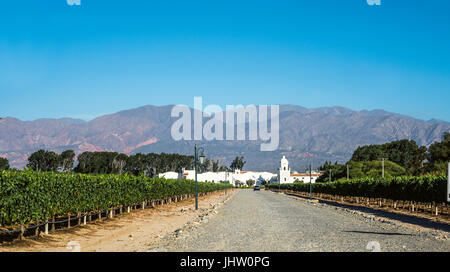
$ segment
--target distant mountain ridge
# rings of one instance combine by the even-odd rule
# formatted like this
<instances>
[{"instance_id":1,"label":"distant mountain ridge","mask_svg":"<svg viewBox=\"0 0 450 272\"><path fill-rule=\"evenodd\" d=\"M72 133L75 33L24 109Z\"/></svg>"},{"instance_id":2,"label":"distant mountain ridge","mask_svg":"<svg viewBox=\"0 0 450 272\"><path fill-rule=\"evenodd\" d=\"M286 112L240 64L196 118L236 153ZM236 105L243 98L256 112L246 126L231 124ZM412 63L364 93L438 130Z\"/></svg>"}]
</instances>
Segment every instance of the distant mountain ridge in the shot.
<instances>
[{"instance_id":1,"label":"distant mountain ridge","mask_svg":"<svg viewBox=\"0 0 450 272\"><path fill-rule=\"evenodd\" d=\"M280 144L278 150L271 152L259 152L260 141L246 141L173 141L170 132L172 124L177 118L171 118L172 105L167 106L145 106L98 117L88 122L82 120L69 118L53 119L40 119L33 121L23 121L7 116L0 125L0 156L9 158L11 166L21 168L25 166L28 155L39 149L46 149L58 152L68 149L74 149L77 154L86 151L115 151L129 154L153 152L192 154L194 142L205 147L206 155L228 165L234 156L244 156L247 163L245 169L276 171L281 156L285 155L290 161L292 170L303 171L311 161L316 166L326 160L345 162L359 145L378 144L401 139L413 139L420 145L428 145L441 139L443 133L450 130L450 122L434 119L427 121L419 120L411 117L382 110L356 111L343 107L326 107L311 109L294 105L280 105Z\"/></svg>"}]
</instances>

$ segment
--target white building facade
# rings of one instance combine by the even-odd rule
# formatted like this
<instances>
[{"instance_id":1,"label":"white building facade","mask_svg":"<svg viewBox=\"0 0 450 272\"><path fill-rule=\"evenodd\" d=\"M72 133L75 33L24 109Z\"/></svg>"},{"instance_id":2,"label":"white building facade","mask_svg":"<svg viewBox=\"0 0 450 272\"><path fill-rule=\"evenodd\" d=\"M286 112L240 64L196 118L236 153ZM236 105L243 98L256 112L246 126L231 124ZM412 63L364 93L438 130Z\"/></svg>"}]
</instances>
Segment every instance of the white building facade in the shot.
<instances>
[{"instance_id":1,"label":"white building facade","mask_svg":"<svg viewBox=\"0 0 450 272\"><path fill-rule=\"evenodd\" d=\"M310 182L315 183L317 179L321 176L321 173L316 172L312 171L310 175L310 173L296 173L298 172L291 173L291 169L290 169L288 160L287 160L284 155L281 160L278 175L276 180L272 180L272 183L277 183L281 184L292 183L296 182L310 183Z\"/></svg>"},{"instance_id":2,"label":"white building facade","mask_svg":"<svg viewBox=\"0 0 450 272\"><path fill-rule=\"evenodd\" d=\"M215 182L213 183L227 182L235 186L239 184L246 185L248 180L254 181L254 184L260 184L264 181L268 183L269 182L274 179L278 175L268 172L244 171L238 170L233 171L235 172L213 172L197 173L197 180L201 182ZM184 179L195 180L195 170L185 170L179 173L173 172L168 172L160 174L159 175L160 178L173 179Z\"/></svg>"},{"instance_id":3,"label":"white building facade","mask_svg":"<svg viewBox=\"0 0 450 272\"><path fill-rule=\"evenodd\" d=\"M316 172L308 173L296 173L298 172L291 173L288 160L284 156L281 160L280 166L278 174L267 172L246 171L236 170L233 172L214 172L198 173L197 180L201 182L215 182L213 183L227 182L235 186L239 184L246 185L248 180L254 181L254 184L260 185L264 181L268 183L282 183L280 184L299 182L309 183L310 182L315 183L317 179L321 176L321 173ZM159 174L159 178L174 179L184 179L195 180L195 170L184 170L179 173L175 172L168 172Z\"/></svg>"}]
</instances>

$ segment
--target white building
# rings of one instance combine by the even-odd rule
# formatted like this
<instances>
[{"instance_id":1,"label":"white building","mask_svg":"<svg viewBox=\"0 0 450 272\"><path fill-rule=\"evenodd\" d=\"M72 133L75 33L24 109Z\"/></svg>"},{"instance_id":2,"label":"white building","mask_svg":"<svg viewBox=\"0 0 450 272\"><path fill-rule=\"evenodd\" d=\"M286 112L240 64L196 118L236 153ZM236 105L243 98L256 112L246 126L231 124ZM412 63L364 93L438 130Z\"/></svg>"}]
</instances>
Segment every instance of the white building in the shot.
<instances>
[{"instance_id":1,"label":"white building","mask_svg":"<svg viewBox=\"0 0 450 272\"><path fill-rule=\"evenodd\" d=\"M309 182L315 183L317 179L321 176L321 173L316 172L312 171L310 175L310 173L296 173L298 172L291 173L291 169L290 169L288 160L287 160L284 155L281 161L278 176L276 180L272 180L271 183L282 183L280 184L289 183L293 183L297 181L305 183L311 183Z\"/></svg>"},{"instance_id":2,"label":"white building","mask_svg":"<svg viewBox=\"0 0 450 272\"><path fill-rule=\"evenodd\" d=\"M236 186L238 180L243 186L250 180L255 181L255 184L260 184L264 181L268 183L293 183L296 181L307 183L311 180L313 184L322 173L314 172L310 175L309 173L296 173L298 172L291 173L288 160L283 156L278 174L274 174L269 172L264 172L246 171L236 170L233 172L214 172L198 173L197 180L201 182L211 182L218 183L226 181L235 186ZM179 173L173 172L166 172L158 175L160 178L173 179L184 179L195 180L195 170L184 170Z\"/></svg>"},{"instance_id":3,"label":"white building","mask_svg":"<svg viewBox=\"0 0 450 272\"><path fill-rule=\"evenodd\" d=\"M264 172L246 171L236 170L233 172L214 172L198 173L197 180L201 182L212 182L217 183L226 181L235 186L236 186L238 180L242 185L246 185L247 181L251 180L255 182L255 184L260 184L264 181L269 182L274 179L278 175L268 172ZM167 172L159 174L159 178L174 179L184 179L195 180L195 170L185 170L179 173L173 172Z\"/></svg>"}]
</instances>

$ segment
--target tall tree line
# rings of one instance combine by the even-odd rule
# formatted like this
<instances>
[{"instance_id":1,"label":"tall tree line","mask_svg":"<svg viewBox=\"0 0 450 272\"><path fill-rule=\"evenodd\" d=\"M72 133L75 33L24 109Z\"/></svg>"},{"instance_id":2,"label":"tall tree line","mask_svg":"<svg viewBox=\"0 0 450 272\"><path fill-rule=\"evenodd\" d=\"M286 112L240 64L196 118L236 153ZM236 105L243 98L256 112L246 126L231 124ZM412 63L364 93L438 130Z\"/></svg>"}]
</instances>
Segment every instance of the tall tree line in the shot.
<instances>
[{"instance_id":1,"label":"tall tree line","mask_svg":"<svg viewBox=\"0 0 450 272\"><path fill-rule=\"evenodd\" d=\"M75 154L73 150L68 150L58 154L52 151L40 150L29 155L27 168L37 171L57 171L66 172L73 171L77 173L94 174L120 174L129 173L135 175L139 175L144 174L150 176L154 176L163 172L173 171L177 172L183 168L192 169L193 165L194 157L175 154L167 154L163 153L159 154L152 153L148 154L138 154L130 156L121 153L113 152L84 152L78 156L78 163L74 169L75 159Z\"/></svg>"},{"instance_id":2,"label":"tall tree line","mask_svg":"<svg viewBox=\"0 0 450 272\"><path fill-rule=\"evenodd\" d=\"M139 175L144 174L152 177L160 173L171 171L178 172L183 168L193 168L194 157L176 154L167 154L163 153L159 154L152 153L146 154L139 153L135 155L127 156L127 155L115 152L83 152L78 158L78 164L74 171L78 173L119 174L130 173L128 174Z\"/></svg>"},{"instance_id":3,"label":"tall tree line","mask_svg":"<svg viewBox=\"0 0 450 272\"><path fill-rule=\"evenodd\" d=\"M0 158L0 171L3 170L8 170L10 167L8 159L1 157Z\"/></svg>"},{"instance_id":4,"label":"tall tree line","mask_svg":"<svg viewBox=\"0 0 450 272\"><path fill-rule=\"evenodd\" d=\"M382 174L382 161L384 158L384 169L386 177L406 175L421 175L429 173L434 174L443 174L447 173L448 163L450 160L450 132L445 132L442 138L442 141L431 144L428 148L424 146L418 146L416 142L411 140L401 140L379 145L370 145L358 147L353 154L351 159L345 164L332 163L328 161L318 169L324 172L324 175L319 178L318 181L329 181L331 175L331 180L335 180L347 177L347 164L350 178L369 177L380 177Z\"/></svg>"},{"instance_id":5,"label":"tall tree line","mask_svg":"<svg viewBox=\"0 0 450 272\"><path fill-rule=\"evenodd\" d=\"M74 162L75 154L73 150L67 150L59 154L52 151L40 150L30 155L28 159L28 163L27 168L37 171L55 171L68 172L72 170Z\"/></svg>"},{"instance_id":6,"label":"tall tree line","mask_svg":"<svg viewBox=\"0 0 450 272\"><path fill-rule=\"evenodd\" d=\"M153 153L145 154L137 153L139 154L129 156L121 153L113 152L84 152L77 157L78 163L74 169L75 159L75 154L73 150L68 150L58 154L52 151L40 150L29 155L27 168L37 171L53 171L68 172L73 171L77 173L94 174L122 174L127 173L135 175L139 175L144 174L152 177L158 174L171 171L178 172L184 169L194 169L194 157L176 154L169 154L163 153L159 154ZM198 165L199 172L216 171L225 171L229 169L223 165L221 167L219 160L214 161L206 158L204 162ZM0 159L0 170L2 165L7 163L7 159L4 164Z\"/></svg>"}]
</instances>

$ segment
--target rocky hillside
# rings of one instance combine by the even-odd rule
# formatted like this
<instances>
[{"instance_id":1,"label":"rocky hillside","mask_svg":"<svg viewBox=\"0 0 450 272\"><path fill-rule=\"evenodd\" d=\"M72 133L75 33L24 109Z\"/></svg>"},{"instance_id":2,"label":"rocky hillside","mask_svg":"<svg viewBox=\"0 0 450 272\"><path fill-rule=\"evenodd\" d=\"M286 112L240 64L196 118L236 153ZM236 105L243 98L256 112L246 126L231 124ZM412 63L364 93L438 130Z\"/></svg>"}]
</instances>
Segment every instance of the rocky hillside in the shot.
<instances>
[{"instance_id":1,"label":"rocky hillside","mask_svg":"<svg viewBox=\"0 0 450 272\"><path fill-rule=\"evenodd\" d=\"M443 133L450 130L450 123L438 120L423 121L406 116L380 110L368 111L354 111L341 107L331 107L311 109L293 105L281 105L280 110L280 145L278 151L268 152L259 152L260 142L244 141L206 141L196 142L205 148L208 157L219 159L228 166L234 156L244 156L247 162L246 169L275 171L279 163L280 156L285 155L289 159L293 170L304 171L311 160L316 166L325 160L346 161L359 145L377 144L399 139L412 139L421 145L427 145L441 138ZM189 154L193 153L193 141L173 141L170 135L170 129L175 119L170 117L171 106L146 106L99 117L89 122L70 118L56 119L41 119L33 121L22 121L10 117L4 118L0 124L0 156L8 158L13 167L21 168L25 166L28 155L39 149L46 149L60 152L66 149L74 149L78 154L84 151L115 151L130 154L141 152L158 152Z\"/></svg>"}]
</instances>

